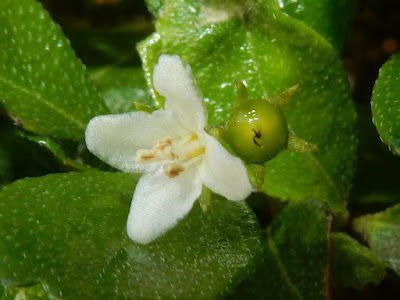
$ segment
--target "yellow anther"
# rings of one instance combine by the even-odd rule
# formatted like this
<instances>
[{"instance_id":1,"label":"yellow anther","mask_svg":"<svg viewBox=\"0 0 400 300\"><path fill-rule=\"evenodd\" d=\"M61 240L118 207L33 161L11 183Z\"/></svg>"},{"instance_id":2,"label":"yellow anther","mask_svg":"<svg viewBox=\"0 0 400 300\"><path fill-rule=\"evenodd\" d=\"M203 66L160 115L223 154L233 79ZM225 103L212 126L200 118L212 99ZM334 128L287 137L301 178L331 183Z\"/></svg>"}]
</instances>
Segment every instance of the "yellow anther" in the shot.
<instances>
[{"instance_id":1,"label":"yellow anther","mask_svg":"<svg viewBox=\"0 0 400 300\"><path fill-rule=\"evenodd\" d=\"M193 150L189 151L186 153L185 154L185 158L187 159L191 159L199 156L205 153L205 147L203 146L199 146L201 147L196 148Z\"/></svg>"},{"instance_id":2,"label":"yellow anther","mask_svg":"<svg viewBox=\"0 0 400 300\"><path fill-rule=\"evenodd\" d=\"M193 134L187 142L188 143L195 141L198 139L198 135L197 134Z\"/></svg>"},{"instance_id":3,"label":"yellow anther","mask_svg":"<svg viewBox=\"0 0 400 300\"><path fill-rule=\"evenodd\" d=\"M166 164L163 166L164 172L164 174L170 178L173 178L179 175L184 170L183 166L180 165L175 163L168 163L170 164Z\"/></svg>"}]
</instances>

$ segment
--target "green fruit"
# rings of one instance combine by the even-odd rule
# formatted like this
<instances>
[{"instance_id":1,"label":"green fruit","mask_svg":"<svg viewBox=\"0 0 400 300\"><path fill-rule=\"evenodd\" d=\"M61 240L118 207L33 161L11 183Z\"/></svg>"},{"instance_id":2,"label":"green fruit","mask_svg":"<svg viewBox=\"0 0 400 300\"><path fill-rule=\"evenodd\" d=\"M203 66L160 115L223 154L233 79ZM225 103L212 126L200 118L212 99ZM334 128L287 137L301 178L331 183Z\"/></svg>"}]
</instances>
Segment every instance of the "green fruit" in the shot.
<instances>
[{"instance_id":1,"label":"green fruit","mask_svg":"<svg viewBox=\"0 0 400 300\"><path fill-rule=\"evenodd\" d=\"M280 109L265 100L258 99L256 100L249 100L233 110L228 122L228 137L230 145L239 157L250 163L256 163L260 164L269 160L276 156L287 144L288 134L287 123L285 117Z\"/></svg>"}]
</instances>

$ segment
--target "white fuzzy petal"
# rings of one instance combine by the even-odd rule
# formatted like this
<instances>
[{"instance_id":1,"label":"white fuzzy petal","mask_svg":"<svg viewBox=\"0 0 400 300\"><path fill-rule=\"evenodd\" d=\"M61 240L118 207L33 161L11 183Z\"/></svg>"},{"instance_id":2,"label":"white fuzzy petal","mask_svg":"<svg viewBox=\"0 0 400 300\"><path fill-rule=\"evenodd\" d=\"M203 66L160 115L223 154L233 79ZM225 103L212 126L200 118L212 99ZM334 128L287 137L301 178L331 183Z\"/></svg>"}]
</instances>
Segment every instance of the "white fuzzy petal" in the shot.
<instances>
[{"instance_id":1,"label":"white fuzzy petal","mask_svg":"<svg viewBox=\"0 0 400 300\"><path fill-rule=\"evenodd\" d=\"M127 231L130 238L137 243L146 244L157 238L171 228L190 211L195 201L201 193L202 185L198 176L195 167L184 171L175 178L169 178L163 174L162 169L157 172L143 175L137 185L134 193L127 224Z\"/></svg>"},{"instance_id":2,"label":"white fuzzy petal","mask_svg":"<svg viewBox=\"0 0 400 300\"><path fill-rule=\"evenodd\" d=\"M223 196L230 200L243 200L249 196L254 190L249 180L245 166L239 158L232 155L213 137L207 134L204 137L206 149L205 155L200 166L200 172L203 184L209 188L214 192Z\"/></svg>"},{"instance_id":3,"label":"white fuzzy petal","mask_svg":"<svg viewBox=\"0 0 400 300\"><path fill-rule=\"evenodd\" d=\"M134 112L122 114L108 115L98 116L92 119L87 126L85 134L86 145L90 151L104 161L120 170L129 172L138 171L149 169L149 165L139 164L135 161L137 149L151 149L158 140L171 135L178 131L172 117L170 112L162 111L156 111L151 114L143 112Z\"/></svg>"},{"instance_id":4,"label":"white fuzzy petal","mask_svg":"<svg viewBox=\"0 0 400 300\"><path fill-rule=\"evenodd\" d=\"M165 105L165 109L173 111L181 120L185 126L195 132L205 127L206 123L206 115L202 97L196 86L195 80L189 66L184 64L178 56L161 55L156 66L155 66L153 74L153 83L155 88L160 94L166 98Z\"/></svg>"}]
</instances>

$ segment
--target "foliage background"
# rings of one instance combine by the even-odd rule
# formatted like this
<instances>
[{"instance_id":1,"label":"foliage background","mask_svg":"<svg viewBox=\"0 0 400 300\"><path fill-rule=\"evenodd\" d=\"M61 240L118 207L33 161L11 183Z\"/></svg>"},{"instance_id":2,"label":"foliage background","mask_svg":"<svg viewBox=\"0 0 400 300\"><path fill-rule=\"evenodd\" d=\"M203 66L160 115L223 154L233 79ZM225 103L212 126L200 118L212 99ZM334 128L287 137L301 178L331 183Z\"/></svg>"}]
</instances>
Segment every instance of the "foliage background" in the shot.
<instances>
[{"instance_id":1,"label":"foliage background","mask_svg":"<svg viewBox=\"0 0 400 300\"><path fill-rule=\"evenodd\" d=\"M357 1L353 25L341 58L350 82L352 94L356 102L359 115L360 146L355 180L348 202L351 220L365 214L375 213L399 203L400 187L397 183L400 159L392 154L380 140L375 128L371 122L370 103L372 91L379 69L388 58L398 51L400 38L400 4L394 0L359 0ZM105 100L110 99L111 109L114 113L122 112L129 108L122 99L118 104L118 95L113 94L113 89L102 82L109 82L111 78L121 82L120 93L150 104L152 95L146 89L146 82L140 72L132 71L132 67L140 66L139 54L132 51L138 43L154 31L153 17L147 10L144 1L111 0L63 1L43 0L42 3L70 40L77 55L88 68L92 81L99 83L98 90L105 94ZM0 117L0 155L8 158L0 160L0 185L5 185L19 178L40 176L51 173L86 169L79 162L88 162L105 170L110 169L87 152L78 142L68 141L60 141L61 145L67 152L65 158L60 160L61 155L54 156L46 148L50 148L54 153L58 148L49 140L43 139L38 143L39 137L16 131L14 124L18 124L18 120L11 120L3 113ZM362 257L370 259L368 263L376 259L368 253L362 256L347 257L349 265L331 264L335 271L337 284L331 287L333 299L392 299L400 296L399 279L394 271L387 269L387 275L383 281L369 278L368 272L382 273L378 263L370 263L376 267L365 271L367 280L358 282L345 281L351 272L349 266L351 261ZM267 209L260 199L256 196L248 201L256 212L263 227L270 225L273 213L282 207L270 198ZM290 228L283 229L278 217L267 232L270 243L276 243L275 247L285 255L285 249L296 246L299 241L291 240L292 244L280 244L280 235L290 235ZM273 261L266 260L265 265L266 274L257 270L256 277L274 280L269 278L280 266L275 266ZM350 222L340 229L366 245L366 237L356 233ZM302 289L302 281L321 275L311 273L299 279L299 288L305 299L318 299L321 295L307 295L307 291ZM326 209L318 203L310 203L305 206L304 216L311 211L317 211L323 215ZM354 242L338 233L332 238L336 244L348 245ZM312 221L316 229L322 231L327 225L327 219L321 218ZM124 81L134 78L143 88L125 88ZM244 282L244 295L246 295L246 286L252 287L249 293L253 292L258 283ZM319 247L326 246L327 241L323 239L309 240ZM113 65L118 75L117 80L114 72L104 72L104 65ZM289 207L284 212L289 218L296 208ZM288 299L297 298L288 292L283 298ZM307 232L304 228L304 245L307 245ZM363 271L355 270L355 274L364 274ZM316 258L324 254L313 253ZM235 297L245 297L238 292ZM338 259L346 256L337 254ZM71 157L78 161L68 161ZM123 185L122 190L129 190ZM294 213L293 218L300 216ZM277 288L271 285L270 290Z\"/></svg>"}]
</instances>

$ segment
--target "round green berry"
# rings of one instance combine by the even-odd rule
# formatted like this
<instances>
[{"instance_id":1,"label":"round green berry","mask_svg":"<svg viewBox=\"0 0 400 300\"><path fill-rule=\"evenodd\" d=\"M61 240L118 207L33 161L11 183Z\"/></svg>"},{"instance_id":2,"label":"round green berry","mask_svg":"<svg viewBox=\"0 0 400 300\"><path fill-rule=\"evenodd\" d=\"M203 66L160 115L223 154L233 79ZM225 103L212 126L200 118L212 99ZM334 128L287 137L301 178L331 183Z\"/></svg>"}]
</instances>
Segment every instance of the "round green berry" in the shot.
<instances>
[{"instance_id":1,"label":"round green berry","mask_svg":"<svg viewBox=\"0 0 400 300\"><path fill-rule=\"evenodd\" d=\"M250 100L234 109L228 121L228 137L230 145L239 157L250 163L262 163L271 159L277 155L287 144L288 134L287 123L284 115L280 109L265 100L258 99L256 100Z\"/></svg>"}]
</instances>

